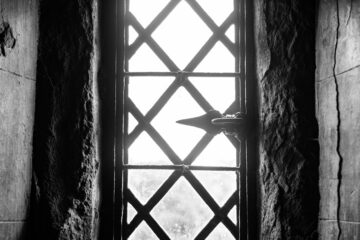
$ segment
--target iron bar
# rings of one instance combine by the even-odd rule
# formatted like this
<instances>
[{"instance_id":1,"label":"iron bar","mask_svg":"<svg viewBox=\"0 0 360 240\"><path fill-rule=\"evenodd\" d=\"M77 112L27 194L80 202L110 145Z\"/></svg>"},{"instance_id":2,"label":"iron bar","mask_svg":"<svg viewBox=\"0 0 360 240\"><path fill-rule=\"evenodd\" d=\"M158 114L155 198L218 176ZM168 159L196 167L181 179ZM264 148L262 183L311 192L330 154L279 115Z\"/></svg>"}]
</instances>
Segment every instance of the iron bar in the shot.
<instances>
[{"instance_id":1,"label":"iron bar","mask_svg":"<svg viewBox=\"0 0 360 240\"><path fill-rule=\"evenodd\" d=\"M183 171L181 172L188 171L240 171L240 167L214 167L204 166L184 165L134 165L128 164L123 166L124 170L168 170Z\"/></svg>"},{"instance_id":2,"label":"iron bar","mask_svg":"<svg viewBox=\"0 0 360 240\"><path fill-rule=\"evenodd\" d=\"M181 71L179 72L125 72L124 74L125 76L138 77L149 77L153 76L160 77L173 76L175 77L181 74L185 76L192 77L239 77L241 73L239 72L189 72Z\"/></svg>"}]
</instances>

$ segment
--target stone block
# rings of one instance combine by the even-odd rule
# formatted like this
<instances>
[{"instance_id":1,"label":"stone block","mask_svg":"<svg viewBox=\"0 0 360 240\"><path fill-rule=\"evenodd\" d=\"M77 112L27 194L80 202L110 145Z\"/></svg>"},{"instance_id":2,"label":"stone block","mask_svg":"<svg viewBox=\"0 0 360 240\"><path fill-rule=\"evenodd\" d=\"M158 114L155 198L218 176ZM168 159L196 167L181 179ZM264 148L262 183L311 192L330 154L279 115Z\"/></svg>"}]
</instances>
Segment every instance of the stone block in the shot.
<instances>
[{"instance_id":1,"label":"stone block","mask_svg":"<svg viewBox=\"0 0 360 240\"><path fill-rule=\"evenodd\" d=\"M316 79L321 80L325 79L333 75L334 56L335 48L337 24L336 4L336 0L319 0L318 20L316 32L316 67L317 65L316 74Z\"/></svg>"},{"instance_id":2,"label":"stone block","mask_svg":"<svg viewBox=\"0 0 360 240\"><path fill-rule=\"evenodd\" d=\"M338 74L360 65L360 1L344 0L339 2L339 16L340 20L339 35L337 53L336 75Z\"/></svg>"},{"instance_id":3,"label":"stone block","mask_svg":"<svg viewBox=\"0 0 360 240\"><path fill-rule=\"evenodd\" d=\"M338 229L337 222L332 220L321 220L320 219L318 228L319 230L319 240L338 240ZM360 239L360 223L345 222L341 222L340 225L342 232L340 239L341 240L356 240Z\"/></svg>"},{"instance_id":4,"label":"stone block","mask_svg":"<svg viewBox=\"0 0 360 240\"><path fill-rule=\"evenodd\" d=\"M15 75L0 71L0 165L0 220L24 220L26 217L30 191L31 181L31 167L32 145L35 97L35 81L24 79Z\"/></svg>"},{"instance_id":5,"label":"stone block","mask_svg":"<svg viewBox=\"0 0 360 240\"><path fill-rule=\"evenodd\" d=\"M340 105L341 127L341 140L340 145L341 153L344 159L342 172L343 178L352 179L355 181L360 182L360 152L359 148L360 144L360 110L359 106L360 94L360 68L357 68L343 74L337 76L339 84L339 99Z\"/></svg>"},{"instance_id":6,"label":"stone block","mask_svg":"<svg viewBox=\"0 0 360 240\"><path fill-rule=\"evenodd\" d=\"M337 122L338 124L336 105L336 96L334 80L333 78L328 78L328 79L317 82L316 88L317 94L317 116L319 127L319 134L320 156L320 168L319 172L320 178L330 178L334 179L337 178L338 166L339 159L336 151L337 137Z\"/></svg>"},{"instance_id":7,"label":"stone block","mask_svg":"<svg viewBox=\"0 0 360 240\"><path fill-rule=\"evenodd\" d=\"M340 194L341 198L340 217L340 221L360 222L360 182L356 181L352 179L342 179L341 183ZM337 219L338 197L337 189L339 181L336 179L320 179L320 193L321 197L320 202L320 211L319 215L320 219L328 219L333 220Z\"/></svg>"},{"instance_id":8,"label":"stone block","mask_svg":"<svg viewBox=\"0 0 360 240\"><path fill-rule=\"evenodd\" d=\"M25 239L26 236L25 231L25 227L26 223L24 222L0 222L0 239L3 240L20 240Z\"/></svg>"},{"instance_id":9,"label":"stone block","mask_svg":"<svg viewBox=\"0 0 360 240\"><path fill-rule=\"evenodd\" d=\"M0 56L0 68L31 79L36 79L36 74L38 30L38 0L2 0L0 3L0 22L7 22L12 30L14 38L16 39L14 48L7 51L5 56Z\"/></svg>"}]
</instances>

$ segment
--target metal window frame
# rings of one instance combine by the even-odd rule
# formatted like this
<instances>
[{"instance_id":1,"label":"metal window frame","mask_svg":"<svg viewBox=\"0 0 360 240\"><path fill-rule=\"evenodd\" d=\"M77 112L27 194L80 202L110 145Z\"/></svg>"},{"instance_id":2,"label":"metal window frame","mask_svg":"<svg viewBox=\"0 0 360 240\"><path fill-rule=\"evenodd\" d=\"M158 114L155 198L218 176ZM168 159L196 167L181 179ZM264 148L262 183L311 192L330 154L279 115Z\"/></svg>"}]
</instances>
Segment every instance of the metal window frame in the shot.
<instances>
[{"instance_id":1,"label":"metal window frame","mask_svg":"<svg viewBox=\"0 0 360 240\"><path fill-rule=\"evenodd\" d=\"M240 11L235 17L235 26L243 30L243 37L236 36L240 44L240 48L230 50L245 57L235 64L241 67L239 73L201 73L191 72L207 53L207 49L212 48L212 41L219 41L216 37L207 42L196 58L186 67L184 71L180 71L172 61L161 49L155 41L147 42L154 51L164 63L168 63L169 72L153 72L149 73L141 72L126 72L125 50L127 31L125 19L126 5L127 0L116 0L117 7L116 22L118 23L116 35L117 41L116 61L115 134L115 146L114 213L114 239L125 239L127 235L122 219L126 219L126 206L125 197L132 204L139 214L133 225L128 227L135 229L140 221L145 220L152 229L157 229L155 234L162 239L169 239L149 213L154 206L159 202L155 200L161 198L171 188L172 184L165 185L163 190L160 189L158 196L153 197L153 201L148 202L147 206L142 206L131 193L122 190L126 183L127 178L125 169L139 169L140 167L126 164L122 161L126 158L126 145L123 132L127 132L125 120L127 117L124 109L125 99L127 95L126 78L130 76L175 76L181 83L200 104L204 110L210 110L211 107L186 78L190 76L209 77L223 76L230 77L238 77L243 79L236 88L243 92L236 94L244 96L242 101L238 103L243 112L247 113L250 118L256 119L256 84L252 82L253 44L252 27L248 27L252 22L252 0L244 0L234 1ZM257 194L257 165L256 142L256 136L242 142L242 149L247 149L241 153L243 161L240 168L221 168L189 166L188 171L184 171L184 163L176 160L172 166L141 166L142 169L171 169L175 170L168 180L173 184L182 175L188 179L191 185L195 184L201 190L202 200L209 199L207 205L214 211L215 216L201 232L196 239L203 239L213 230L209 227L222 221L233 234L239 235L239 239L256 239L258 231L258 217L259 211L256 206ZM240 197L235 193L221 209L204 188L192 174L190 170L241 171L240 188L246 191L240 191ZM128 54L133 54L147 36L157 27L155 23L159 24L159 20L167 18L164 11L144 30L140 25L134 26L147 33L135 41ZM240 226L234 227L228 221L226 216L235 204L240 204L239 209ZM193 0L183 0L189 2L211 30L218 27L208 20L206 14L201 13L201 11ZM191 162L191 158L195 159L200 152L198 148L202 148L212 139L210 135L205 135L193 152L188 162ZM147 115L136 119L140 120L148 118L147 123L155 116L162 106L155 106ZM164 105L179 86L175 84L170 88L169 93L164 95ZM147 130L151 132L153 137L159 141L163 141L156 131L148 126ZM129 104L129 108L134 116L141 114L134 105ZM176 159L176 154L167 146L164 151L172 155L171 159ZM179 0L172 0L166 8L173 8ZM226 40L220 37L220 41L230 49ZM136 130L134 136L129 138L134 140L141 130ZM130 18L133 24L137 24L135 20Z\"/></svg>"}]
</instances>

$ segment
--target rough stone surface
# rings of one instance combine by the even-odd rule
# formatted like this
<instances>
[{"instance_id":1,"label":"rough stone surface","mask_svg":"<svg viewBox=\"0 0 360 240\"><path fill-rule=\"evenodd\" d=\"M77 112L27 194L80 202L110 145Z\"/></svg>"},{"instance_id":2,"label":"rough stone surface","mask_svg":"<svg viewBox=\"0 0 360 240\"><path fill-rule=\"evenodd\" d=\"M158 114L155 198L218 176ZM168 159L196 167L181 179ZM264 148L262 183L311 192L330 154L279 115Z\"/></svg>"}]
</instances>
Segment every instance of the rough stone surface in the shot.
<instances>
[{"instance_id":1,"label":"rough stone surface","mask_svg":"<svg viewBox=\"0 0 360 240\"><path fill-rule=\"evenodd\" d=\"M22 240L27 239L26 230L25 232L26 227L26 223L24 222L0 222L0 239L3 240Z\"/></svg>"},{"instance_id":2,"label":"rough stone surface","mask_svg":"<svg viewBox=\"0 0 360 240\"><path fill-rule=\"evenodd\" d=\"M15 220L25 220L27 216L27 211L30 194L31 170L32 140L33 122L34 118L35 86L35 81L27 80L9 73L0 71L0 164L0 220L14 221Z\"/></svg>"},{"instance_id":3,"label":"rough stone surface","mask_svg":"<svg viewBox=\"0 0 360 240\"><path fill-rule=\"evenodd\" d=\"M319 0L318 24L316 40L317 72L316 76L317 86L317 116L319 123L320 163L320 187L321 197L320 206L319 239L329 240L336 239L360 239L360 165L359 161L360 151L359 147L360 141L360 111L359 107L360 91L360 1L354 0Z\"/></svg>"},{"instance_id":4,"label":"rough stone surface","mask_svg":"<svg viewBox=\"0 0 360 240\"><path fill-rule=\"evenodd\" d=\"M94 23L95 7L93 1L83 0L74 1L61 0L57 1L40 1L39 54L37 80L36 113L35 118L34 145L33 218L34 225L33 239L92 239L94 232L92 227L97 218L96 207L94 201L94 185L98 164L95 151L94 134L94 68Z\"/></svg>"},{"instance_id":5,"label":"rough stone surface","mask_svg":"<svg viewBox=\"0 0 360 240\"><path fill-rule=\"evenodd\" d=\"M9 45L3 49L5 51L6 57L5 58L3 52L0 57L0 69L17 74L25 78L34 80L36 76L37 43L38 37L38 0L0 0L0 31L1 33L1 26L8 25L11 30L14 39L16 39L14 46ZM1 35L0 33L0 46L1 48Z\"/></svg>"},{"instance_id":6,"label":"rough stone surface","mask_svg":"<svg viewBox=\"0 0 360 240\"><path fill-rule=\"evenodd\" d=\"M32 148L35 102L35 78L37 55L37 36L38 31L37 14L37 0L1 0L0 3L0 239L9 240L13 240L24 239L26 232L25 226L28 220L31 184L32 166Z\"/></svg>"},{"instance_id":7,"label":"rough stone surface","mask_svg":"<svg viewBox=\"0 0 360 240\"><path fill-rule=\"evenodd\" d=\"M318 158L317 125L315 117L315 62L314 58L315 50L315 27L315 5L314 1L286 0L259 0L257 6L260 11L257 22L265 24L265 28L258 28L256 33L258 46L257 57L258 61L257 66L258 70L259 86L261 93L261 166L262 200L261 239L317 239L318 205L319 200L318 177Z\"/></svg>"}]
</instances>

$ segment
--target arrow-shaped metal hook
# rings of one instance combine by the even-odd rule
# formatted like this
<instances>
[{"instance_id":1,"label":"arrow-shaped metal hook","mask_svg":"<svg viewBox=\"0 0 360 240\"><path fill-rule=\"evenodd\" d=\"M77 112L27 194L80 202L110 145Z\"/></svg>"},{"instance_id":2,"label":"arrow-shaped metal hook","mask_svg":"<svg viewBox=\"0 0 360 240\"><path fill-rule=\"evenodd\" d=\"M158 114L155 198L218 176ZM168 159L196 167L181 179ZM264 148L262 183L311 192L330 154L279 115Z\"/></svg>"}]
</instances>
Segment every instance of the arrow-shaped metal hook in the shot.
<instances>
[{"instance_id":1,"label":"arrow-shaped metal hook","mask_svg":"<svg viewBox=\"0 0 360 240\"><path fill-rule=\"evenodd\" d=\"M219 111L211 110L205 114L201 116L177 121L177 123L200 128L204 130L208 133L212 135L216 135L223 131L226 134L232 135L235 134L239 134L240 132L244 133L245 127L245 116L239 113L232 115L222 115Z\"/></svg>"}]
</instances>

